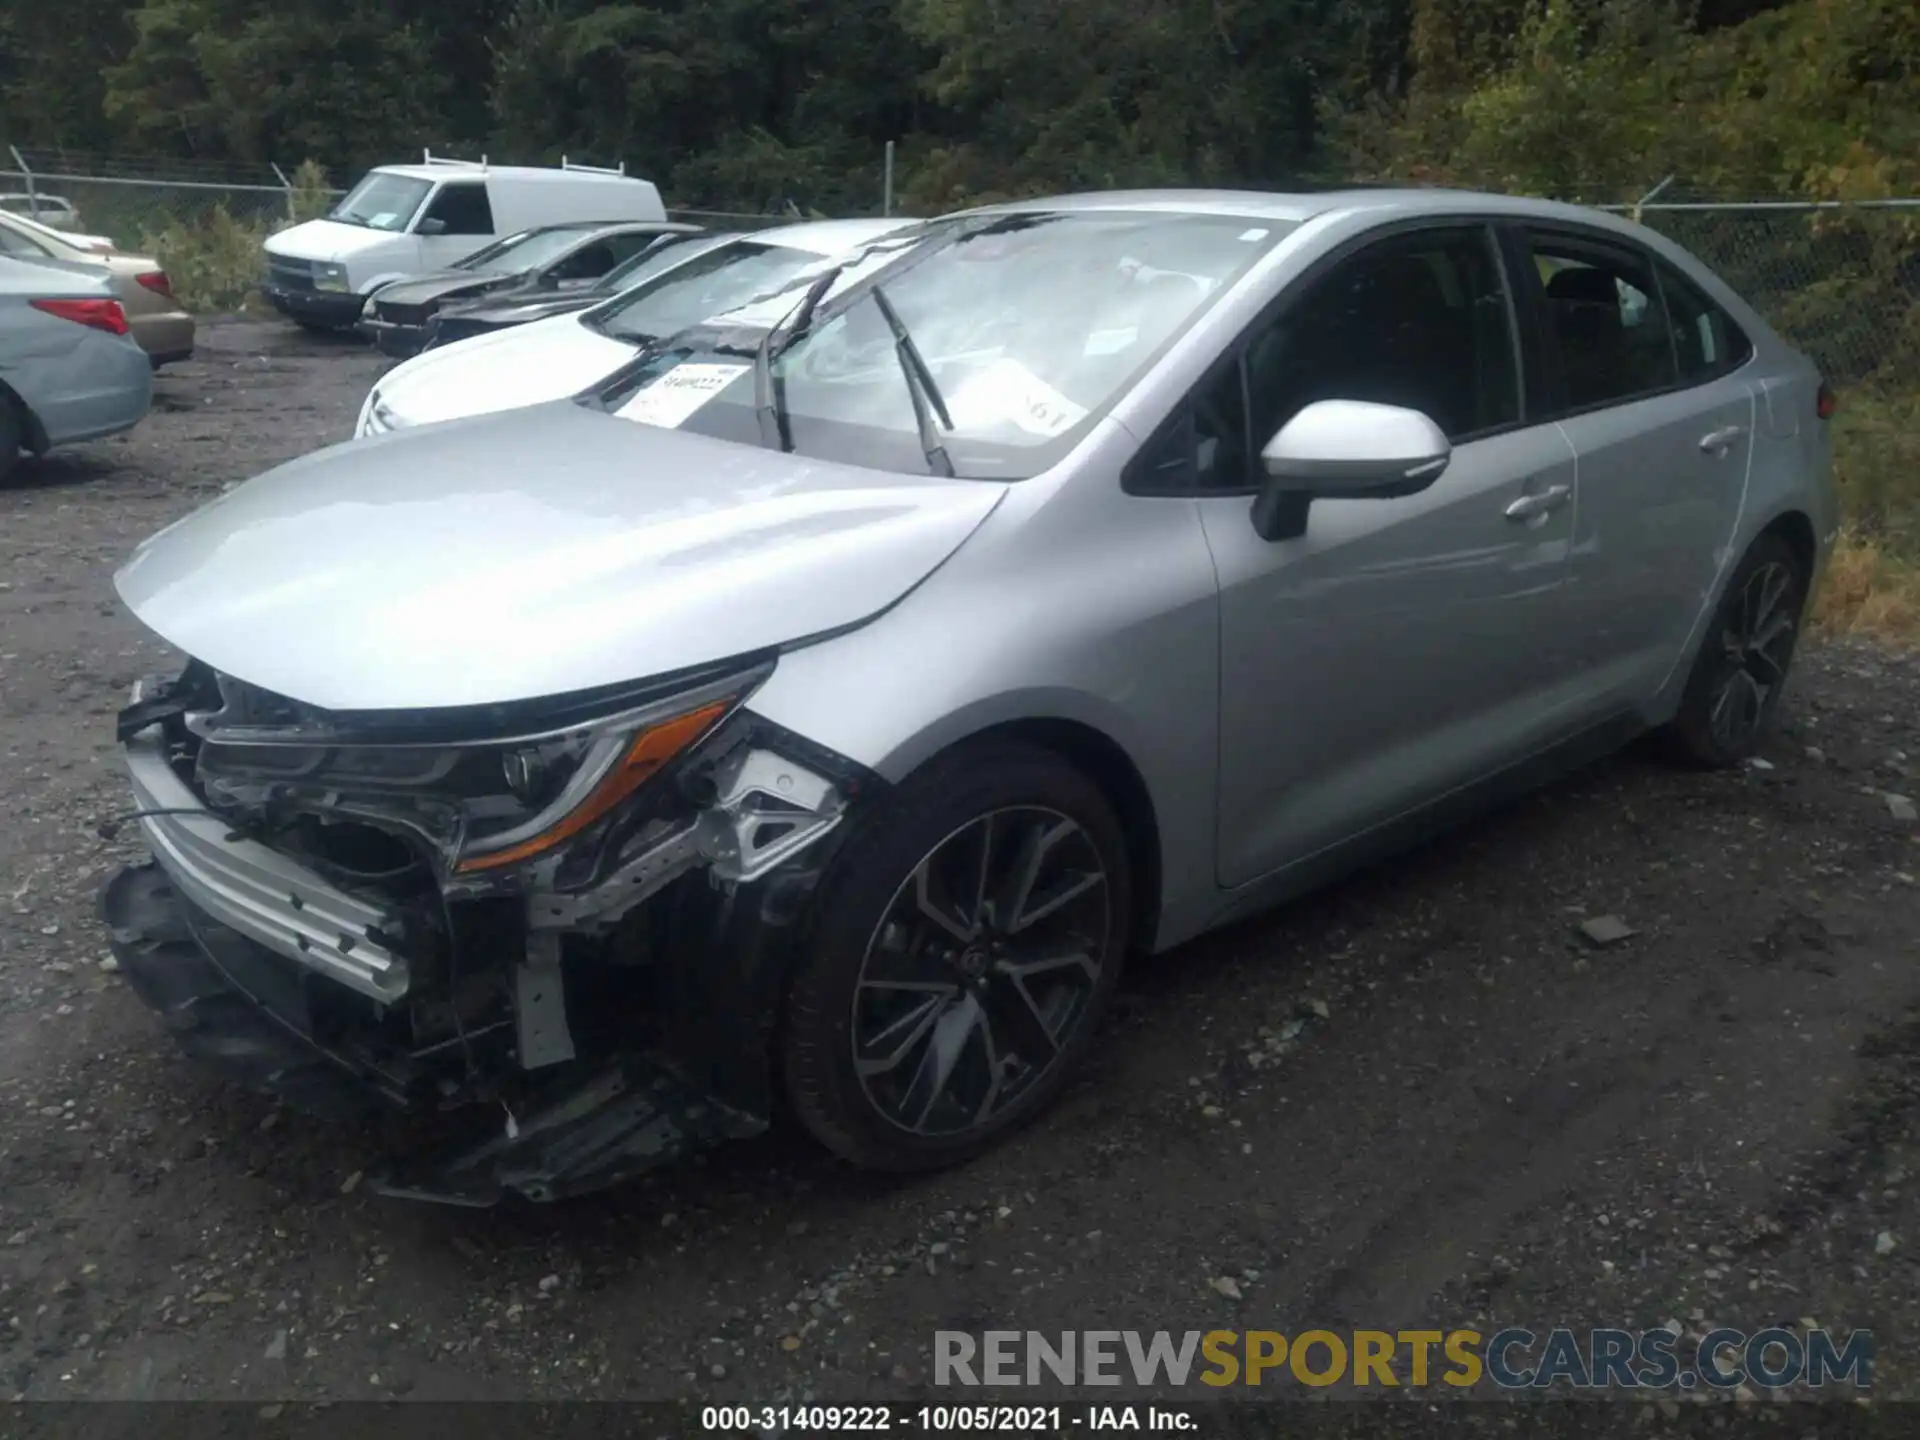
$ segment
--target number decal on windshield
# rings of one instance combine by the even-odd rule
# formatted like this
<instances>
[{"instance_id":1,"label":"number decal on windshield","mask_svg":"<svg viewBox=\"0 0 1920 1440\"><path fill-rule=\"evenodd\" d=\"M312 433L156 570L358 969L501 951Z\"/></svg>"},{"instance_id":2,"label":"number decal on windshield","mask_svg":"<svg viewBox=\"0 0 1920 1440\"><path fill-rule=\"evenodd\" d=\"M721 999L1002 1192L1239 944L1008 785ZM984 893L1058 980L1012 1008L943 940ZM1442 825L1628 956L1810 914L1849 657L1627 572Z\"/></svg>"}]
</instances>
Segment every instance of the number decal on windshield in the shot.
<instances>
[{"instance_id":1,"label":"number decal on windshield","mask_svg":"<svg viewBox=\"0 0 1920 1440\"><path fill-rule=\"evenodd\" d=\"M678 365L639 391L614 413L625 420L667 428L677 428L751 367L745 363L703 362Z\"/></svg>"}]
</instances>

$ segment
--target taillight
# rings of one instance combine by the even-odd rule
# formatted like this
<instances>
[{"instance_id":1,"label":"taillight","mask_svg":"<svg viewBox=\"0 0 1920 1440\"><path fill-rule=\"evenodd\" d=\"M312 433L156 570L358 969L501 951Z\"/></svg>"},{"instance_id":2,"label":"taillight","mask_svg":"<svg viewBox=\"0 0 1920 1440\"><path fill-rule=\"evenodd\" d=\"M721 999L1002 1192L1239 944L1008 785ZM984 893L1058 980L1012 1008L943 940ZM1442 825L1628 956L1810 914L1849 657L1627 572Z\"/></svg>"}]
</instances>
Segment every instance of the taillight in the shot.
<instances>
[{"instance_id":1,"label":"taillight","mask_svg":"<svg viewBox=\"0 0 1920 1440\"><path fill-rule=\"evenodd\" d=\"M1838 404L1837 396L1831 387L1823 381L1818 387L1816 399L1816 412L1821 421L1829 420L1836 413Z\"/></svg>"},{"instance_id":2,"label":"taillight","mask_svg":"<svg viewBox=\"0 0 1920 1440\"><path fill-rule=\"evenodd\" d=\"M138 283L145 288L169 299L174 298L170 279L162 269L139 273L135 278Z\"/></svg>"},{"instance_id":3,"label":"taillight","mask_svg":"<svg viewBox=\"0 0 1920 1440\"><path fill-rule=\"evenodd\" d=\"M30 302L33 307L46 313L92 328L116 335L127 335L129 330L125 313L119 301L112 299L35 299Z\"/></svg>"}]
</instances>

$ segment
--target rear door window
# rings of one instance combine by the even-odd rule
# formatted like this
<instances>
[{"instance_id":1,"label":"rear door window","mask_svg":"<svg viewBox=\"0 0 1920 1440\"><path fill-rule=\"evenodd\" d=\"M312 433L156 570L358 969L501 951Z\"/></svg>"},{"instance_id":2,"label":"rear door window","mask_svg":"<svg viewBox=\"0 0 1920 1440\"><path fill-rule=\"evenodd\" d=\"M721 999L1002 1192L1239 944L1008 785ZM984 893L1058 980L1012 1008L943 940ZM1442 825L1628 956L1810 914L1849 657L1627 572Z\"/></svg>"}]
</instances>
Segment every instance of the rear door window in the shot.
<instances>
[{"instance_id":1,"label":"rear door window","mask_svg":"<svg viewBox=\"0 0 1920 1440\"><path fill-rule=\"evenodd\" d=\"M1650 258L1626 245L1536 233L1527 238L1538 280L1547 341L1557 354L1567 409L1582 410L1626 401L1673 387L1677 377L1675 350Z\"/></svg>"}]
</instances>

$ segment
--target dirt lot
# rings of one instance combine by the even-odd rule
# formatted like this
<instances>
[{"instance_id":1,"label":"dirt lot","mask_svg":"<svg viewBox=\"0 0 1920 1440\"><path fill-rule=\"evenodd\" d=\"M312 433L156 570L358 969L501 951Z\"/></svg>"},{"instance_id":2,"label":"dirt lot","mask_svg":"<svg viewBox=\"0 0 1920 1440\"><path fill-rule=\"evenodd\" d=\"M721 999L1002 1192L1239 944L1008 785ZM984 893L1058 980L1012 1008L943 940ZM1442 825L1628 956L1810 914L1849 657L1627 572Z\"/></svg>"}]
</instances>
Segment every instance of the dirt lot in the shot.
<instances>
[{"instance_id":1,"label":"dirt lot","mask_svg":"<svg viewBox=\"0 0 1920 1440\"><path fill-rule=\"evenodd\" d=\"M1920 662L1837 645L1807 652L1770 767L1705 777L1617 759L1441 845L1274 917L1180 950L1133 975L1093 1071L1049 1121L966 1171L899 1184L846 1175L790 1138L744 1146L617 1194L558 1208L465 1212L381 1200L357 1185L371 1142L278 1112L191 1066L103 961L94 889L131 846L94 833L125 801L110 725L130 681L165 656L116 606L109 575L138 538L266 466L346 435L377 361L270 324L209 326L199 358L162 376L156 413L131 437L28 466L0 503L0 1396L209 1398L522 1397L900 1398L925 1395L933 1330L1571 1324L1874 1327L1881 1393L1920 1394L1910 1337L1920 1335L1920 826L1897 820L1882 791L1920 795ZM1582 941L1578 923L1617 914L1639 934L1605 949Z\"/></svg>"}]
</instances>

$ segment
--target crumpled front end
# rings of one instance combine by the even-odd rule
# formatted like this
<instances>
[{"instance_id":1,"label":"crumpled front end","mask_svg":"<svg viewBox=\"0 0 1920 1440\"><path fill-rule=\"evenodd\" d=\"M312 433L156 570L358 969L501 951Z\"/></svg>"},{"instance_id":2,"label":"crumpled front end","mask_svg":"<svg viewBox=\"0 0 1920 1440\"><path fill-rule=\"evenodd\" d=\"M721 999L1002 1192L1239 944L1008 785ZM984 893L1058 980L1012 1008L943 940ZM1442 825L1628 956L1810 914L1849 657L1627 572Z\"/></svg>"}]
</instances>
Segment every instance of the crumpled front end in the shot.
<instances>
[{"instance_id":1,"label":"crumpled front end","mask_svg":"<svg viewBox=\"0 0 1920 1440\"><path fill-rule=\"evenodd\" d=\"M473 1128L442 1155L395 1171L381 1185L391 1193L485 1205L510 1191L541 1201L604 1187L694 1148L763 1131L770 1116L769 1038L797 926L849 809L879 781L751 713L745 703L773 666L769 658L551 701L437 711L325 713L191 663L178 677L141 683L119 720L139 819L153 857L110 878L101 905L123 973L191 1051L300 1108L341 1113L377 1098L411 1111L453 1113Z\"/></svg>"}]
</instances>

